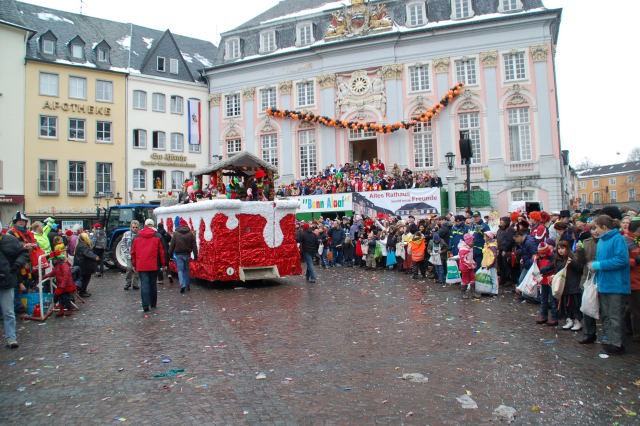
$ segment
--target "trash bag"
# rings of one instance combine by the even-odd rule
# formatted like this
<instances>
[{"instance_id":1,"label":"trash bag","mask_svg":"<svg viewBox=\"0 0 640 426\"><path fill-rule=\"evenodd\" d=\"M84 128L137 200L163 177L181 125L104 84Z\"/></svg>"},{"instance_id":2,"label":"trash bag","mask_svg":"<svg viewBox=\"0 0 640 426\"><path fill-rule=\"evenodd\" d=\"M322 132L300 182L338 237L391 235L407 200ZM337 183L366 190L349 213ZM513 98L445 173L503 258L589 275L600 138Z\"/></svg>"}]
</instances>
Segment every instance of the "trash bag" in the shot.
<instances>
[{"instance_id":1,"label":"trash bag","mask_svg":"<svg viewBox=\"0 0 640 426\"><path fill-rule=\"evenodd\" d=\"M479 293L497 295L499 290L497 273L496 268L486 268L482 267L476 272L475 291Z\"/></svg>"},{"instance_id":2,"label":"trash bag","mask_svg":"<svg viewBox=\"0 0 640 426\"><path fill-rule=\"evenodd\" d=\"M539 284L541 277L539 269L536 263L533 264L528 271L520 285L516 289L522 293L522 294L531 298L538 298L540 284Z\"/></svg>"},{"instance_id":3,"label":"trash bag","mask_svg":"<svg viewBox=\"0 0 640 426\"><path fill-rule=\"evenodd\" d=\"M580 310L586 315L595 319L599 319L599 309L598 290L597 285L595 282L595 274L589 272L586 280L584 284L584 289L582 297L582 304Z\"/></svg>"},{"instance_id":4,"label":"trash bag","mask_svg":"<svg viewBox=\"0 0 640 426\"><path fill-rule=\"evenodd\" d=\"M566 280L567 266L566 266L553 276L552 282L551 287L552 285L552 294L554 298L560 300L563 294Z\"/></svg>"},{"instance_id":5,"label":"trash bag","mask_svg":"<svg viewBox=\"0 0 640 426\"><path fill-rule=\"evenodd\" d=\"M447 259L446 282L448 284L455 284L461 282L461 275L457 263L454 259Z\"/></svg>"}]
</instances>

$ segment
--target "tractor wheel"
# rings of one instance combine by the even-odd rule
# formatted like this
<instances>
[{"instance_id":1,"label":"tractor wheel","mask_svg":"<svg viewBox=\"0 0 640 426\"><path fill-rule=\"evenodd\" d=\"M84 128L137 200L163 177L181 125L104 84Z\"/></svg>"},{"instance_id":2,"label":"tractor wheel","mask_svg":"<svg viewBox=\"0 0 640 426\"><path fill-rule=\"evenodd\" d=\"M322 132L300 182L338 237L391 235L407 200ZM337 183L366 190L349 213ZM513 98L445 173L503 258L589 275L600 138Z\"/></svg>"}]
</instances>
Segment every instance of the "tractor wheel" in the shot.
<instances>
[{"instance_id":1,"label":"tractor wheel","mask_svg":"<svg viewBox=\"0 0 640 426\"><path fill-rule=\"evenodd\" d=\"M124 245L122 240L124 233L121 233L116 239L113 245L112 259L113 259L114 266L123 271L126 271L127 267L127 260L124 253Z\"/></svg>"}]
</instances>

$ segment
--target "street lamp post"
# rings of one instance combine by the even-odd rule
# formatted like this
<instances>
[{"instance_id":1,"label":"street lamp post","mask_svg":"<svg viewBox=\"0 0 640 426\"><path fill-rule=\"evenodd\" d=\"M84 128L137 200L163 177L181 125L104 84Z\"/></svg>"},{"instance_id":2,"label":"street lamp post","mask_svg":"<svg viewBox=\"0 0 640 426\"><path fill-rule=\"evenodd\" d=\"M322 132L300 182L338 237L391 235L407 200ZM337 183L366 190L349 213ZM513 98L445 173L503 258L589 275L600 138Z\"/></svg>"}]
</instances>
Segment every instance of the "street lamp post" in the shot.
<instances>
[{"instance_id":1,"label":"street lamp post","mask_svg":"<svg viewBox=\"0 0 640 426\"><path fill-rule=\"evenodd\" d=\"M115 195L114 199L116 203L116 205L120 205L122 201L122 197L121 197L119 192L117 192L116 197Z\"/></svg>"},{"instance_id":2,"label":"street lamp post","mask_svg":"<svg viewBox=\"0 0 640 426\"><path fill-rule=\"evenodd\" d=\"M449 211L456 214L456 210L455 183L456 179L454 170L455 160L455 154L452 152L448 152L445 156L449 172L446 178L447 180L448 203L449 207Z\"/></svg>"},{"instance_id":3,"label":"street lamp post","mask_svg":"<svg viewBox=\"0 0 640 426\"><path fill-rule=\"evenodd\" d=\"M467 203L467 207L468 211L471 211L471 195L470 172L470 167L471 159L473 155L469 131L465 130L459 132L460 137L459 142L462 161L466 166L466 181Z\"/></svg>"}]
</instances>

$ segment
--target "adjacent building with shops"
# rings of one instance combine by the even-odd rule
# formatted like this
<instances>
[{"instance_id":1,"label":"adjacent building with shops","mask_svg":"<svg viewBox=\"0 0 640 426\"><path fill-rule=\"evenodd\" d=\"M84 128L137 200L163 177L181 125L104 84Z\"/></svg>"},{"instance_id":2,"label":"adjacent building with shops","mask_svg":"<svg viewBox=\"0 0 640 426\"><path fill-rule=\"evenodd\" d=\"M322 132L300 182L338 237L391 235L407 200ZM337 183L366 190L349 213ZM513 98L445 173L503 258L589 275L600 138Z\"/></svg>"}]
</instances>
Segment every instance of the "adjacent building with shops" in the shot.
<instances>
[{"instance_id":1,"label":"adjacent building with shops","mask_svg":"<svg viewBox=\"0 0 640 426\"><path fill-rule=\"evenodd\" d=\"M577 176L578 183L577 194L577 207L583 209L596 209L608 205L626 206L636 209L640 207L640 160L616 164L594 167L578 171Z\"/></svg>"},{"instance_id":2,"label":"adjacent building with shops","mask_svg":"<svg viewBox=\"0 0 640 426\"><path fill-rule=\"evenodd\" d=\"M152 201L166 195L173 186L171 179L188 175L189 170L209 164L207 115L201 112L202 103L206 106L208 91L197 70L212 64L216 49L210 42L183 37L127 23L121 23L12 1L26 26L36 32L29 40L26 52L25 86L24 147L24 189L26 214L35 218L53 215L61 219L95 218L96 210L118 202ZM183 138L196 130L198 135L189 141ZM195 108L194 114L187 113Z\"/></svg>"},{"instance_id":3,"label":"adjacent building with shops","mask_svg":"<svg viewBox=\"0 0 640 426\"><path fill-rule=\"evenodd\" d=\"M542 201L546 209L561 209L569 205L559 141L554 56L561 11L547 9L540 0L407 0L363 1L286 0L236 28L223 34L215 64L205 69L211 91L210 115L212 153L228 157L241 150L247 150L278 167L281 183L312 175L327 165L378 158L390 167L394 164L443 176L448 174L444 154L454 152L458 163L452 175L460 191L466 177L464 166L460 165L459 130L468 131L472 142L471 185L490 192L493 207L506 212L509 202L524 199ZM466 83L462 95L431 122L389 134L332 128L297 120L273 118L266 114L267 108L306 112L342 121L392 123L411 119L430 108L457 82Z\"/></svg>"}]
</instances>

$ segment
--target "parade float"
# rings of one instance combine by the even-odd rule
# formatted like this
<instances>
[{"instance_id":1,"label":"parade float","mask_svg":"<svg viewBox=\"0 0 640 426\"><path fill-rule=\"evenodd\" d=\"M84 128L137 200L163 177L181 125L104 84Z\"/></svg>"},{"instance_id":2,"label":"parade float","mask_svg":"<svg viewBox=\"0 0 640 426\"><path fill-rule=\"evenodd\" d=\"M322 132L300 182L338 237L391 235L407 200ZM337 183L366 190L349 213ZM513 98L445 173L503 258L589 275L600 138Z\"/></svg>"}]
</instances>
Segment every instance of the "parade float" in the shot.
<instances>
[{"instance_id":1,"label":"parade float","mask_svg":"<svg viewBox=\"0 0 640 426\"><path fill-rule=\"evenodd\" d=\"M180 220L184 220L195 233L199 256L189 264L192 277L212 282L261 280L301 274L300 256L295 237L295 216L299 203L295 201L274 199L274 175L276 168L246 151L208 167L194 172L193 179L185 182L185 188L178 204L160 207L154 210L158 223L163 223L168 232L172 233Z\"/></svg>"}]
</instances>

